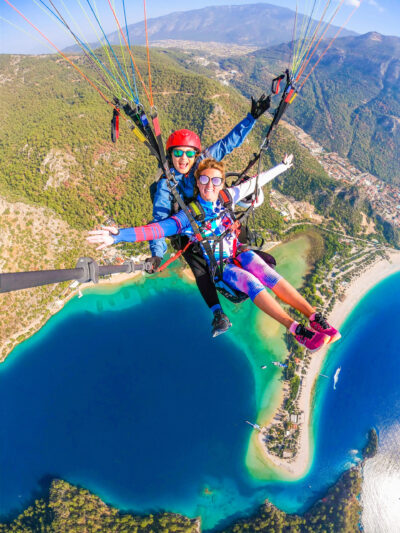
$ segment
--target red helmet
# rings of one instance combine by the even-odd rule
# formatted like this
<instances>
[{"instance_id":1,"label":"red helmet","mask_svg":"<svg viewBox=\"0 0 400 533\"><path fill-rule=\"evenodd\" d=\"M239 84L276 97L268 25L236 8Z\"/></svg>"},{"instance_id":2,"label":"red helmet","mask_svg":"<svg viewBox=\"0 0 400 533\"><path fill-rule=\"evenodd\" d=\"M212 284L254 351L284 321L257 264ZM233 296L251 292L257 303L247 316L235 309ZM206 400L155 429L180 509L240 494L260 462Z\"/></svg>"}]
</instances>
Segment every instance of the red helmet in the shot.
<instances>
[{"instance_id":1,"label":"red helmet","mask_svg":"<svg viewBox=\"0 0 400 533\"><path fill-rule=\"evenodd\" d=\"M198 135L192 131L187 129L180 129L172 133L168 138L166 144L166 151L174 147L179 146L187 146L192 147L198 151L201 151L201 143L200 139Z\"/></svg>"}]
</instances>

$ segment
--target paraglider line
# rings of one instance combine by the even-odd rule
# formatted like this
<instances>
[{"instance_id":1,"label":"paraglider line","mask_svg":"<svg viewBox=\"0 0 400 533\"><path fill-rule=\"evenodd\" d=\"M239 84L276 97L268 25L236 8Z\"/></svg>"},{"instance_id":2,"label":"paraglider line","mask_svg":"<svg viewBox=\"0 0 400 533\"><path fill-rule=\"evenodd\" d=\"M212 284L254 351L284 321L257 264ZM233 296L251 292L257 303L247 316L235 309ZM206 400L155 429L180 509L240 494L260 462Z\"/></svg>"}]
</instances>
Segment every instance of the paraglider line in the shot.
<instances>
[{"instance_id":1,"label":"paraglider line","mask_svg":"<svg viewBox=\"0 0 400 533\"><path fill-rule=\"evenodd\" d=\"M128 68L123 45L121 38L121 36L118 32L119 47L120 46L122 56L125 69L126 78L130 77L129 76L129 70ZM113 0L113 5L115 10L115 0ZM133 93L132 95L132 96L134 100ZM97 10L97 7L95 3L96 8ZM132 88L131 91L132 93Z\"/></svg>"},{"instance_id":2,"label":"paraglider line","mask_svg":"<svg viewBox=\"0 0 400 533\"><path fill-rule=\"evenodd\" d=\"M129 49L131 48L130 40L127 22L126 11L125 4L125 0L123 0L123 7L125 23L125 26L127 37ZM135 75L133 62L131 57L131 64L132 74L135 90L136 95L137 97L138 102L139 100L139 99Z\"/></svg>"},{"instance_id":3,"label":"paraglider line","mask_svg":"<svg viewBox=\"0 0 400 533\"><path fill-rule=\"evenodd\" d=\"M96 26L93 23L90 17L83 6L81 0L77 0L82 12L88 21L95 34L98 41L107 58L110 65L110 69L114 72L113 78L115 73L115 80L118 76L123 84L124 82L118 70L115 65L111 56L108 48L100 35L98 34ZM63 0L62 0L61 1L66 9L69 13L67 6L66 7ZM125 88L124 86L124 92L127 92ZM82 30L80 29L81 33L83 34ZM76 23L78 27L80 26ZM72 14L71 17L73 19ZM88 44L89 47L89 43Z\"/></svg>"},{"instance_id":4,"label":"paraglider line","mask_svg":"<svg viewBox=\"0 0 400 533\"><path fill-rule=\"evenodd\" d=\"M315 30L311 41L305 52L304 57L304 64L303 62L304 67L301 68L298 77L296 77L296 82L300 78L309 61L308 60L309 55L313 45L318 36L318 32L320 28L326 13L331 3L331 0L328 0L325 6L325 8L317 26ZM323 34L324 35L325 35L327 28L327 26Z\"/></svg>"},{"instance_id":5,"label":"paraglider line","mask_svg":"<svg viewBox=\"0 0 400 533\"><path fill-rule=\"evenodd\" d=\"M291 54L289 59L289 63L288 68L292 67L292 71L293 69L294 54L295 42L295 37L297 25L298 12L298 8L297 3L296 1L296 7L295 18L292 35L291 52Z\"/></svg>"},{"instance_id":6,"label":"paraglider line","mask_svg":"<svg viewBox=\"0 0 400 533\"><path fill-rule=\"evenodd\" d=\"M87 58L93 63L99 74L106 88L111 92L112 91L106 80L103 75L102 71L97 63L97 62L101 63L98 59L85 45L76 34L75 34L59 11L51 0L49 1L55 11L51 10L42 0L39 1L71 34L77 43L80 47ZM104 66L102 67L106 70ZM124 90L122 86L120 87Z\"/></svg>"},{"instance_id":7,"label":"paraglider line","mask_svg":"<svg viewBox=\"0 0 400 533\"><path fill-rule=\"evenodd\" d=\"M360 0L360 2L352 11L348 17L345 22L339 29L322 54L302 83L299 88L299 92L300 91L312 73L318 65L326 53L330 48L338 36L347 24L361 4L362 0Z\"/></svg>"},{"instance_id":8,"label":"paraglider line","mask_svg":"<svg viewBox=\"0 0 400 533\"><path fill-rule=\"evenodd\" d=\"M344 2L344 0L341 0L340 4L337 7L334 13L333 13L322 34L314 48L311 54L308 58L304 63L298 75L297 76L295 81L298 82L301 76L304 72L310 62L316 51L319 48L320 44L329 28ZM347 24L347 20L342 27L341 26L340 31L344 28L343 27ZM336 36L332 39L335 40ZM303 84L304 86L304 81Z\"/></svg>"},{"instance_id":9,"label":"paraglider line","mask_svg":"<svg viewBox=\"0 0 400 533\"><path fill-rule=\"evenodd\" d=\"M66 55L58 49L56 45L49 40L32 22L27 19L28 18L12 4L7 0L3 0L13 9L45 39L49 43L56 49L59 54L77 70L100 95L105 101L115 109L117 109L97 87Z\"/></svg>"},{"instance_id":10,"label":"paraglider line","mask_svg":"<svg viewBox=\"0 0 400 533\"><path fill-rule=\"evenodd\" d=\"M106 41L124 77L131 92L132 96L135 102L135 98L132 89L124 71L108 39L94 10L90 2L90 0L86 0L99 26L100 30L101 30Z\"/></svg>"},{"instance_id":11,"label":"paraglider line","mask_svg":"<svg viewBox=\"0 0 400 533\"><path fill-rule=\"evenodd\" d=\"M148 31L147 25L146 4L146 0L143 0L144 12L145 33L146 37L146 44L147 56L148 64L149 86L150 95L151 99L150 104L153 108L154 104L153 102L152 85L151 75L150 60L149 48Z\"/></svg>"},{"instance_id":12,"label":"paraglider line","mask_svg":"<svg viewBox=\"0 0 400 533\"><path fill-rule=\"evenodd\" d=\"M127 47L132 60L138 75L143 87L147 97L152 106L151 101L146 87L142 77L134 59L131 50L130 50L124 34L121 27L116 14L114 10L110 1L111 0L108 0L108 3L116 21L120 32L124 40Z\"/></svg>"}]
</instances>

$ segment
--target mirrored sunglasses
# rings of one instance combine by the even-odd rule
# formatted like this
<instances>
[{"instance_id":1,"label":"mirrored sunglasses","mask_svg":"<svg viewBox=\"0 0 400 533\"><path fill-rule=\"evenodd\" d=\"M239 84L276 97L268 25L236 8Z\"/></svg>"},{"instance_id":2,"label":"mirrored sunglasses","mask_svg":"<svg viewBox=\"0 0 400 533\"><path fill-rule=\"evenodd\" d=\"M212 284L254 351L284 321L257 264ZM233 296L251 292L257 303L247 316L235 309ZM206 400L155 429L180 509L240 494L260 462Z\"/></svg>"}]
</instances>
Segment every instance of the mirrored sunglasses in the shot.
<instances>
[{"instance_id":1,"label":"mirrored sunglasses","mask_svg":"<svg viewBox=\"0 0 400 533\"><path fill-rule=\"evenodd\" d=\"M184 154L185 154L187 158L191 158L195 157L196 153L196 151L194 150L188 150L174 149L172 152L175 157L180 157Z\"/></svg>"},{"instance_id":2,"label":"mirrored sunglasses","mask_svg":"<svg viewBox=\"0 0 400 533\"><path fill-rule=\"evenodd\" d=\"M207 185L211 179L213 185L217 187L218 186L220 186L223 182L223 178L221 177L216 176L214 177L210 177L206 175L200 175L198 178L199 183L203 185Z\"/></svg>"}]
</instances>

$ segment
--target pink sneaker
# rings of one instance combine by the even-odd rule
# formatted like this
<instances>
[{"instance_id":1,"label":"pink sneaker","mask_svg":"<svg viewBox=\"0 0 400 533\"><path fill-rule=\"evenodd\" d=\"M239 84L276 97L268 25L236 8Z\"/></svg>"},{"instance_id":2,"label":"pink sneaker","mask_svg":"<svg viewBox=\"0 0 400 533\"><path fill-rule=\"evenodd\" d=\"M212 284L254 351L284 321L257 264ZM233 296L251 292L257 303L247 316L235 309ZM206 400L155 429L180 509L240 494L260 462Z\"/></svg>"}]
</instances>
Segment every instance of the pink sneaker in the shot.
<instances>
[{"instance_id":1,"label":"pink sneaker","mask_svg":"<svg viewBox=\"0 0 400 533\"><path fill-rule=\"evenodd\" d=\"M341 338L341 335L338 330L331 326L322 315L321 313L317 312L310 316L309 322L312 329L317 332L323 333L329 337L329 343L331 344Z\"/></svg>"},{"instance_id":2,"label":"pink sneaker","mask_svg":"<svg viewBox=\"0 0 400 533\"><path fill-rule=\"evenodd\" d=\"M310 329L306 327L302 324L298 324L295 330L295 338L298 343L305 346L310 352L314 352L318 350L328 343L330 339L327 335L321 332L317 332Z\"/></svg>"}]
</instances>

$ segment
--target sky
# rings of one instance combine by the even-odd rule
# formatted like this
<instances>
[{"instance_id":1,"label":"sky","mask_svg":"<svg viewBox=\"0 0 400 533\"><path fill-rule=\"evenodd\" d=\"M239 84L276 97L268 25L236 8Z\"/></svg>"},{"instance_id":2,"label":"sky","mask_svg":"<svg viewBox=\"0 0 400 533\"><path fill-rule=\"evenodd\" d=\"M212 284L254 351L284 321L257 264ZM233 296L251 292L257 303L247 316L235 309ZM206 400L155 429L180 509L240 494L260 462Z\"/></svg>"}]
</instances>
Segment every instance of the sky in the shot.
<instances>
[{"instance_id":1,"label":"sky","mask_svg":"<svg viewBox=\"0 0 400 533\"><path fill-rule=\"evenodd\" d=\"M72 43L70 36L63 31L44 5L50 6L50 0L0 0L0 53L43 53L56 52L53 48L13 10L7 2L11 3L17 8L43 32L57 47L62 48ZM361 5L346 27L359 33L376 31L385 35L395 35L400 37L400 0L361 0ZM191 0L189 4L188 0L147 0L147 19L164 15L176 11L187 11L213 5L236 5L255 4L258 0ZM90 27L78 5L84 5L86 11L90 11L89 0L53 0L54 5L63 9L63 4L68 6L74 18L84 27L85 38L93 41L95 33ZM107 0L91 0L90 5L97 5L100 11L99 17L104 26L106 33L116 30L116 24ZM143 21L143 2L139 0L125 0L127 19L128 24ZM340 0L344 2L338 17L335 21L339 26L344 21L355 5L360 4L360 0ZM309 13L314 1L323 6L326 0L297 0L300 11ZM264 2L257 3L268 3L296 10L296 0L271 0ZM122 5L122 0L112 0L118 6ZM124 21L121 9L118 15L121 21ZM332 0L332 4L340 1Z\"/></svg>"}]
</instances>

